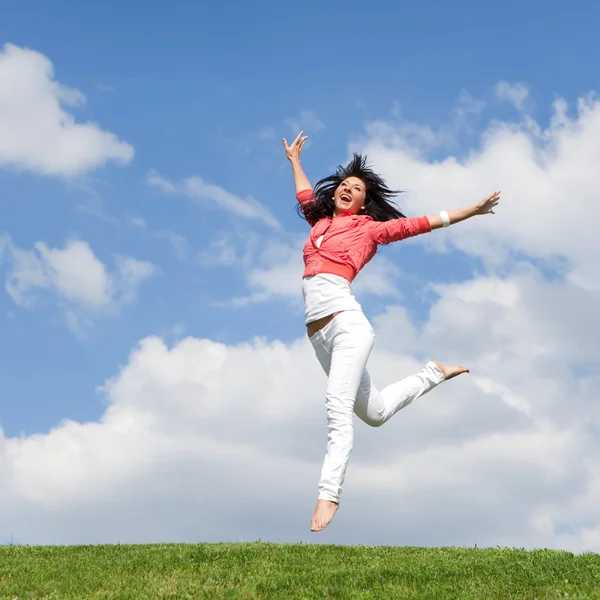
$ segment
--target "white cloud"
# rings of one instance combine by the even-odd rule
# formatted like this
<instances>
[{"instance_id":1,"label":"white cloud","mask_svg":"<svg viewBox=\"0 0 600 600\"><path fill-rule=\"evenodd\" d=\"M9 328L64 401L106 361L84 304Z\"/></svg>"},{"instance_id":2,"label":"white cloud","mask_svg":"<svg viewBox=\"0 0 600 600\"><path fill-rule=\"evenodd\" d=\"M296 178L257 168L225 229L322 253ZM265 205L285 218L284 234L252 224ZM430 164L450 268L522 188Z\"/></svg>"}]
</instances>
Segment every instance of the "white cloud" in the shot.
<instances>
[{"instance_id":1,"label":"white cloud","mask_svg":"<svg viewBox=\"0 0 600 600\"><path fill-rule=\"evenodd\" d=\"M309 540L338 543L542 547L600 551L600 438L600 360L597 356L599 275L595 261L600 245L592 224L600 220L595 192L600 175L594 167L600 154L600 108L588 97L580 102L575 118L558 101L550 128L544 130L525 118L519 123L495 123L486 130L480 149L461 159L426 160L410 150L392 123L384 140L368 127L365 139L356 142L393 186L410 191L401 201L408 213L421 214L462 206L499 187L505 192L497 216L483 217L413 240L433 251L457 250L480 261L478 274L466 281L449 283L446 272L429 287L434 296L424 324L414 324L406 307L395 304L373 319L377 341L368 369L381 387L414 371L428 358L468 365L472 374L449 382L400 413L379 430L359 424L340 511L331 526L317 537L307 532L326 439L323 399L326 381L305 337L291 344L257 338L231 347L208 339L187 338L169 349L157 336L143 340L116 375L102 387L108 409L98 422L64 421L48 432L19 437L0 436L0 528L22 543L54 543L170 541ZM259 245L265 251L252 259L248 282L249 293L290 300L300 294L302 239ZM386 262L366 268L381 271L379 285L401 276ZM35 281L36 266L23 265ZM365 505L386 508L365 513ZM542 273L559 265L550 278Z\"/></svg>"},{"instance_id":2,"label":"white cloud","mask_svg":"<svg viewBox=\"0 0 600 600\"><path fill-rule=\"evenodd\" d=\"M85 242L77 241L69 241L63 249L50 249L44 242L39 242L34 246L38 253L31 252L30 256L38 261L43 272L48 280L48 284L56 289L59 294L68 300L76 303L89 306L94 309L105 308L110 304L112 293L110 279L103 263L99 261L90 248ZM35 287L37 282L31 282L24 279L21 283Z\"/></svg>"},{"instance_id":3,"label":"white cloud","mask_svg":"<svg viewBox=\"0 0 600 600\"><path fill-rule=\"evenodd\" d=\"M65 107L75 108L85 102L85 97L80 91L66 86L54 80L54 69L49 59L37 52L6 43L0 55L0 166L29 171L46 175L72 177L102 166L109 162L127 164L132 160L134 153L132 146L118 139L116 135L102 129L95 123L77 123L75 118Z\"/></svg>"},{"instance_id":4,"label":"white cloud","mask_svg":"<svg viewBox=\"0 0 600 600\"><path fill-rule=\"evenodd\" d=\"M285 119L285 124L290 131L296 134L302 130L309 134L313 134L324 129L324 124L316 115L313 111L307 110L301 110L299 114L296 116Z\"/></svg>"},{"instance_id":5,"label":"white cloud","mask_svg":"<svg viewBox=\"0 0 600 600\"><path fill-rule=\"evenodd\" d=\"M402 307L394 307L374 320L377 343L369 369L381 387L419 368L418 354L451 361L465 359L473 374L448 383L402 412L382 428L373 430L359 423L341 509L333 524L317 538L307 533L325 444L323 396L326 381L305 338L291 344L255 339L232 347L205 339L186 338L170 348L157 336L143 340L120 371L101 388L108 407L99 422L79 423L66 420L47 433L11 438L0 436L0 530L12 533L18 543L136 542L170 540L315 540L339 543L456 545L561 547L575 551L600 549L600 512L596 499L600 476L600 442L590 431L600 415L589 411L598 401L594 387L583 389L569 369L555 367L562 358L563 340L552 338L552 316L538 310L546 297L545 285L532 274L499 282L492 277L440 289L425 328L415 332ZM539 355L538 325L552 339L545 355ZM386 506L386 510L365 515L364 504ZM600 331L597 319L592 323L596 337ZM526 398L528 410L514 400ZM587 292L570 286L577 296Z\"/></svg>"},{"instance_id":6,"label":"white cloud","mask_svg":"<svg viewBox=\"0 0 600 600\"><path fill-rule=\"evenodd\" d=\"M6 279L6 290L16 304L25 307L31 307L33 304L33 299L30 295L30 291L34 288L48 288L50 285L50 280L41 262L35 252L22 250L9 244L8 248L10 252L12 261L12 268Z\"/></svg>"},{"instance_id":7,"label":"white cloud","mask_svg":"<svg viewBox=\"0 0 600 600\"><path fill-rule=\"evenodd\" d=\"M454 119L463 123L468 121L469 118L480 115L484 109L486 105L485 101L475 98L467 90L462 90L459 95L452 112Z\"/></svg>"},{"instance_id":8,"label":"white cloud","mask_svg":"<svg viewBox=\"0 0 600 600\"><path fill-rule=\"evenodd\" d=\"M240 197L217 185L209 183L198 176L194 176L187 178L180 183L176 184L159 175L156 171L152 170L147 177L147 183L151 186L166 194L179 193L207 205L217 207L238 217L262 222L274 229L281 229L281 225L266 207L252 197Z\"/></svg>"},{"instance_id":9,"label":"white cloud","mask_svg":"<svg viewBox=\"0 0 600 600\"><path fill-rule=\"evenodd\" d=\"M414 156L427 156L431 153L440 151L455 152L461 147L462 140L467 136L472 137L476 131L476 123L486 105L484 101L474 97L465 90L462 90L450 112L451 118L449 122L438 124L428 124L417 123L404 116L402 104L396 101L392 104L391 114L392 120L383 119L370 122L367 129L369 137L374 137L393 145L400 146L407 152ZM351 150L361 150L362 140L352 144Z\"/></svg>"},{"instance_id":10,"label":"white cloud","mask_svg":"<svg viewBox=\"0 0 600 600\"><path fill-rule=\"evenodd\" d=\"M303 263L301 245L282 242L273 240L265 243L263 250L256 264L246 274L246 286L252 293L248 296L235 299L232 305L240 307L252 303L276 299L281 299L296 303L301 299L302 290L301 285L301 280L304 267Z\"/></svg>"},{"instance_id":11,"label":"white cloud","mask_svg":"<svg viewBox=\"0 0 600 600\"><path fill-rule=\"evenodd\" d=\"M281 225L263 205L252 197L240 197L230 192L219 186L207 182L197 176L185 179L184 188L186 195L204 202L215 204L220 208L237 216L253 220L257 220L261 221L275 229L279 229Z\"/></svg>"},{"instance_id":12,"label":"white cloud","mask_svg":"<svg viewBox=\"0 0 600 600\"><path fill-rule=\"evenodd\" d=\"M251 267L256 249L261 243L261 237L250 231L247 231L234 233L230 231L226 233L221 233L216 239L212 241L209 247L199 253L197 257L198 264L207 267L213 267L224 266L231 267L235 266L247 269Z\"/></svg>"},{"instance_id":13,"label":"white cloud","mask_svg":"<svg viewBox=\"0 0 600 600\"><path fill-rule=\"evenodd\" d=\"M9 265L6 277L6 288L9 295L17 305L30 308L34 306L39 294L40 290L52 291L60 303L65 306L68 324L75 328L82 310L85 314L100 313L115 313L122 305L134 300L139 286L143 281L157 272L156 267L150 263L127 257L117 256L116 261L116 270L112 273L108 272L105 265L97 258L87 243L79 240L70 240L63 249L49 247L43 242L36 243L33 250L26 250L16 247L8 237L6 244Z\"/></svg>"},{"instance_id":14,"label":"white cloud","mask_svg":"<svg viewBox=\"0 0 600 600\"><path fill-rule=\"evenodd\" d=\"M600 290L600 266L593 251L597 237L593 228L585 224L600 221L600 204L596 199L599 176L596 166L600 156L600 103L592 97L579 99L576 115L568 115L563 100L554 104L554 116L549 127L545 129L528 119L515 123L493 122L484 133L482 147L460 160L453 156L430 162L407 146L401 132L389 124L368 125L365 137L353 143L354 148L362 150L393 187L408 191L400 200L406 212L412 215L431 214L473 203L495 190L502 189L501 205L495 216L480 217L422 238L422 243L439 248L440 242L485 261L491 269L511 265L519 254L544 262L551 268L556 265L577 285Z\"/></svg>"},{"instance_id":15,"label":"white cloud","mask_svg":"<svg viewBox=\"0 0 600 600\"><path fill-rule=\"evenodd\" d=\"M358 274L352 285L353 292L359 297L369 295L389 298L400 295L400 291L397 284L400 276L400 269L389 259L383 255L377 255L366 268Z\"/></svg>"},{"instance_id":16,"label":"white cloud","mask_svg":"<svg viewBox=\"0 0 600 600\"><path fill-rule=\"evenodd\" d=\"M212 242L208 250L201 251L198 256L198 264L205 266L232 266L236 264L237 256L236 248L228 242L229 241L223 237Z\"/></svg>"},{"instance_id":17,"label":"white cloud","mask_svg":"<svg viewBox=\"0 0 600 600\"><path fill-rule=\"evenodd\" d=\"M134 301L137 296L137 292L140 285L143 281L158 273L158 268L150 262L140 260L126 256L116 256L116 273L113 274L113 286L116 291L113 291L113 303L120 305Z\"/></svg>"},{"instance_id":18,"label":"white cloud","mask_svg":"<svg viewBox=\"0 0 600 600\"><path fill-rule=\"evenodd\" d=\"M251 247L252 253L246 255L245 285L250 294L236 298L224 303L239 308L257 303L274 300L282 300L297 306L302 302L302 276L304 269L302 248L309 230L305 234L292 242L275 239L261 238L255 240ZM359 300L366 296L391 297L401 295L396 283L400 270L385 256L377 255L366 269L358 275L353 284L353 291ZM222 239L217 243L221 253L221 264L236 264L236 246L230 239L225 246ZM214 246L212 252L213 256L217 257ZM263 249L256 253L258 247Z\"/></svg>"},{"instance_id":19,"label":"white cloud","mask_svg":"<svg viewBox=\"0 0 600 600\"><path fill-rule=\"evenodd\" d=\"M516 83L512 84L505 81L501 81L496 84L495 91L498 99L511 103L519 112L525 108L525 103L529 97L529 90L527 86L521 83Z\"/></svg>"},{"instance_id":20,"label":"white cloud","mask_svg":"<svg viewBox=\"0 0 600 600\"><path fill-rule=\"evenodd\" d=\"M172 182L161 176L154 170L150 170L147 176L147 181L148 185L155 188L161 192L165 194L173 194L177 193L177 188Z\"/></svg>"}]
</instances>

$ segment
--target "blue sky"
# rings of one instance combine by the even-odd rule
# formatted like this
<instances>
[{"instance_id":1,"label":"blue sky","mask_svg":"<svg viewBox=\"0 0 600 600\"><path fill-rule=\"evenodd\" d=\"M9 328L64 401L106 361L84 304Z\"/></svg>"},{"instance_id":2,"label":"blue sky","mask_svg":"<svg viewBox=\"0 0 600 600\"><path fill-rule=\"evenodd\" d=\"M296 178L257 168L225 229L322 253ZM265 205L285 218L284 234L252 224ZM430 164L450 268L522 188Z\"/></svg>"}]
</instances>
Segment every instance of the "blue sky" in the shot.
<instances>
[{"instance_id":1,"label":"blue sky","mask_svg":"<svg viewBox=\"0 0 600 600\"><path fill-rule=\"evenodd\" d=\"M82 328L67 327L64 301L51 289L38 289L33 307L18 305L8 293L0 292L0 424L6 438L46 433L66 418L82 423L102 418L107 400L97 388L119 373L140 340L156 334L171 345L187 335L233 346L259 336L291 344L303 335L302 313L289 294L235 308L224 303L253 293L247 282L253 269L271 267L277 253L297 248L308 228L295 214L292 179L279 139L293 136L300 125L311 138L304 154L304 167L313 182L347 159L354 144L379 152L371 126L377 121L402 133L429 166L454 155L461 161L485 147L483 134L494 121L522 123L523 110L543 128L548 127L556 98L562 97L571 105L597 87L598 23L600 6L590 1L573 8L557 3L414 2L190 3L106 2L98 3L4 1L0 21L0 42L34 50L52 62L55 82L80 91L87 101L63 108L79 123L93 122L133 148L135 156L121 164L111 159L67 176L0 160L1 235L9 236L13 247L30 252L40 240L50 248L64 248L69 240L83 240L111 273L123 255L152 265L153 272L135 285L135 297L122 303L113 315L84 311ZM367 315L374 317L399 302L417 327L428 321L433 301L428 284L464 283L478 275L498 274L514 265L491 265L486 254L456 244L444 250L413 240L401 246L383 250L382 270L396 292L378 294L379 280L360 298ZM245 218L181 191L192 176L238 197L257 200L281 226L275 227L259 218ZM198 256L215 256L215 243L224 238L238 259L234 265L207 265ZM526 257L535 268L561 253L511 246L508 232L504 248ZM410 214L451 208L456 196L439 189L438 204L417 205L407 200ZM147 182L151 174L178 189L169 195ZM490 179L476 194L503 188L503 181ZM437 141L429 145L418 126L433 128ZM506 102L497 85L509 81L512 101ZM0 262L1 277L8 281L11 268L7 260ZM517 106L518 85L527 90L524 107ZM240 259L253 243L250 263ZM407 198L419 192L408 181ZM403 186L403 172L394 180Z\"/></svg>"}]
</instances>

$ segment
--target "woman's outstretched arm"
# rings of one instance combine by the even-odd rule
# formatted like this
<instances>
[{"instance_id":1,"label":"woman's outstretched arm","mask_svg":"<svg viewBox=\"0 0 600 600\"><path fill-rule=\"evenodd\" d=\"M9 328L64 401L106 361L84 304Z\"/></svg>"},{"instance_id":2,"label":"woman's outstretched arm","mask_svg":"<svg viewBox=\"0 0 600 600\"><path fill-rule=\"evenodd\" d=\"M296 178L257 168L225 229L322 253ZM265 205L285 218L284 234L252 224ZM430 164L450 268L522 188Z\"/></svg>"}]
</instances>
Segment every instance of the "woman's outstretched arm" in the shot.
<instances>
[{"instance_id":1,"label":"woman's outstretched arm","mask_svg":"<svg viewBox=\"0 0 600 600\"><path fill-rule=\"evenodd\" d=\"M303 191L312 190L311 184L303 170L300 159L300 155L308 136L303 136L303 131L301 131L291 145L288 145L287 140L283 138L283 143L286 154L286 156L291 163L293 175L296 194L298 194Z\"/></svg>"},{"instance_id":2,"label":"woman's outstretched arm","mask_svg":"<svg viewBox=\"0 0 600 600\"><path fill-rule=\"evenodd\" d=\"M463 221L477 215L494 214L494 209L498 204L500 197L500 191L496 191L476 204L463 208L428 216L429 221L432 229L436 229Z\"/></svg>"},{"instance_id":3,"label":"woman's outstretched arm","mask_svg":"<svg viewBox=\"0 0 600 600\"><path fill-rule=\"evenodd\" d=\"M500 197L500 192L498 191L485 198L478 203L467 207L424 217L414 218L402 218L381 222L374 222L370 225L372 238L379 244L387 244L428 232L463 221L477 215L494 214L494 209L497 205Z\"/></svg>"}]
</instances>

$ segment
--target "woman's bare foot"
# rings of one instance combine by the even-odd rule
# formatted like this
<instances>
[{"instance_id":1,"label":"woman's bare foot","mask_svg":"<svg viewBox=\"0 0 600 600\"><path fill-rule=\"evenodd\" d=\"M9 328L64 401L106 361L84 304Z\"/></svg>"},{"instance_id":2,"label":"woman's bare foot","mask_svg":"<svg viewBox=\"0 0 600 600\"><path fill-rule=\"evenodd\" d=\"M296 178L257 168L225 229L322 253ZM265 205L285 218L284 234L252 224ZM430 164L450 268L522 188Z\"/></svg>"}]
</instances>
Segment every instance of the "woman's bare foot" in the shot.
<instances>
[{"instance_id":1,"label":"woman's bare foot","mask_svg":"<svg viewBox=\"0 0 600 600\"><path fill-rule=\"evenodd\" d=\"M326 527L332 520L339 506L339 504L335 502L327 500L323 500L319 499L317 503L312 519L311 526L311 531L316 532L320 531Z\"/></svg>"},{"instance_id":2,"label":"woman's bare foot","mask_svg":"<svg viewBox=\"0 0 600 600\"><path fill-rule=\"evenodd\" d=\"M431 362L435 364L442 372L446 381L461 374L470 372L468 368L461 366L450 366L444 365L438 361L432 360Z\"/></svg>"}]
</instances>

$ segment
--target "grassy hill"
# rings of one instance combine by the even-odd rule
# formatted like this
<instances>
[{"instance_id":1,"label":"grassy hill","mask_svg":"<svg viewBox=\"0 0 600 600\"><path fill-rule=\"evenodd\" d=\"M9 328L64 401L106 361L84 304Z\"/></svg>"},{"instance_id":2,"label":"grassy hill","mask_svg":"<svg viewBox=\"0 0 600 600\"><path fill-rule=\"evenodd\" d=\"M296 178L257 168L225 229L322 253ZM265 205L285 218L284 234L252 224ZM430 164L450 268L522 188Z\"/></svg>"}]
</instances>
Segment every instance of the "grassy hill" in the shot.
<instances>
[{"instance_id":1,"label":"grassy hill","mask_svg":"<svg viewBox=\"0 0 600 600\"><path fill-rule=\"evenodd\" d=\"M570 553L544 550L532 551L497 549L358 547L253 543L249 544L177 544L47 547L0 546L0 598L12 600L30 598L76 599L97 598L149 599L153 598L334 599L359 598L451 600L484 599L600 599L600 554L574 555Z\"/></svg>"}]
</instances>

